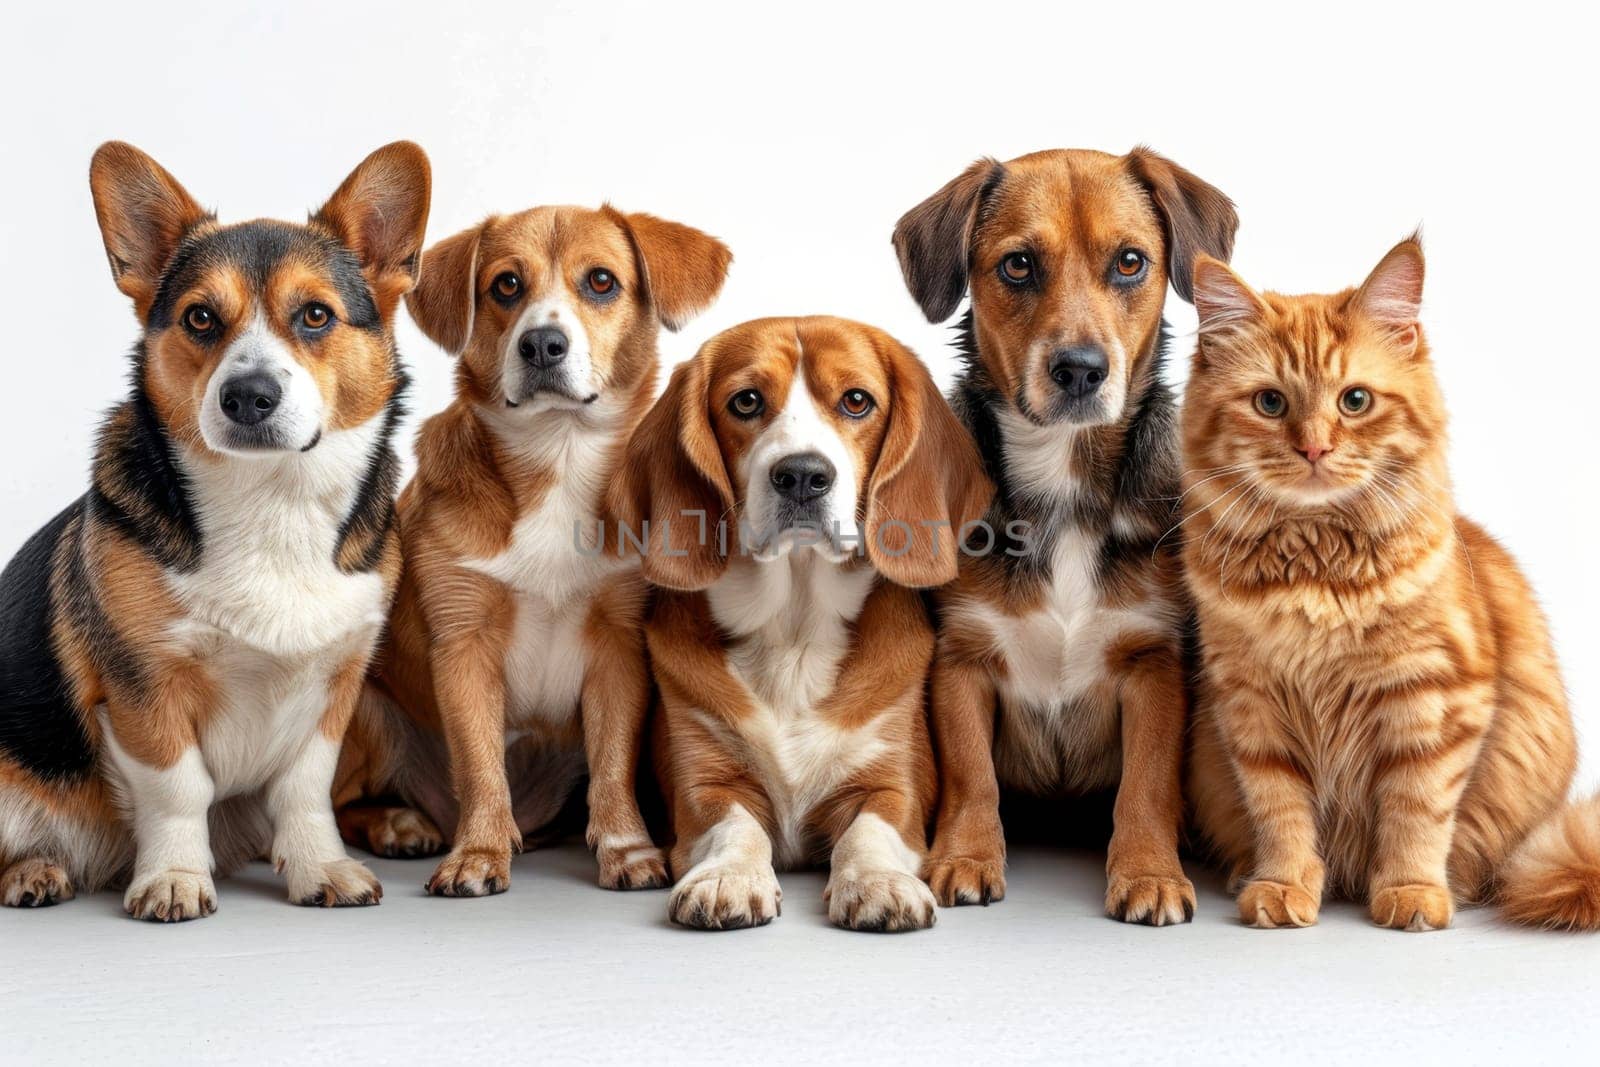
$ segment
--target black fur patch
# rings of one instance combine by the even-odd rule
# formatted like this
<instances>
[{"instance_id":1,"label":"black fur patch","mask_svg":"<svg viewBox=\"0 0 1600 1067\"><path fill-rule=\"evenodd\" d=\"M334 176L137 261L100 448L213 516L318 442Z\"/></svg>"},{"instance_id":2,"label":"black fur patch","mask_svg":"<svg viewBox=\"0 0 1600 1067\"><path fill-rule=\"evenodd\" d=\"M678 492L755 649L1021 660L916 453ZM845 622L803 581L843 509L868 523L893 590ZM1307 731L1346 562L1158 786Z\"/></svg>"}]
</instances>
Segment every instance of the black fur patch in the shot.
<instances>
[{"instance_id":1,"label":"black fur patch","mask_svg":"<svg viewBox=\"0 0 1600 1067\"><path fill-rule=\"evenodd\" d=\"M381 562L386 542L394 523L395 500L399 487L401 465L393 446L393 438L397 425L405 413L404 394L410 380L399 367L398 354L391 356L396 367L397 385L385 411L379 438L351 510L342 522L335 548L335 560L346 573L371 571Z\"/></svg>"},{"instance_id":2,"label":"black fur patch","mask_svg":"<svg viewBox=\"0 0 1600 1067\"><path fill-rule=\"evenodd\" d=\"M93 766L96 758L82 719L60 668L53 643L51 595L53 560L64 539L75 535L86 503L81 497L34 534L0 574L0 752L29 772L48 781L83 778ZM70 543L64 551L76 554Z\"/></svg>"},{"instance_id":3,"label":"black fur patch","mask_svg":"<svg viewBox=\"0 0 1600 1067\"><path fill-rule=\"evenodd\" d=\"M86 500L88 518L112 526L143 547L161 566L180 571L190 571L199 565L202 547L201 534L185 478L177 462L175 448L142 387L143 374L136 367L143 359L143 344L136 349L132 397L112 409L101 426L93 471L92 488Z\"/></svg>"}]
</instances>

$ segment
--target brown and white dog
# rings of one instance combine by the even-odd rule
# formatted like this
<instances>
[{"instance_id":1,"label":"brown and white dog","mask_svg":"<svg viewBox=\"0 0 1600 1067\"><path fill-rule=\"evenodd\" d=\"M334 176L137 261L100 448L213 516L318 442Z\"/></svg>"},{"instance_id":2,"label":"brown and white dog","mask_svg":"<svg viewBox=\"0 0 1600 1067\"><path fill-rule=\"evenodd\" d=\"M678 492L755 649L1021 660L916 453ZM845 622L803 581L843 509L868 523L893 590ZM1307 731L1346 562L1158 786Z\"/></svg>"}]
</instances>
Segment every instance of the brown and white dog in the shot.
<instances>
[{"instance_id":1,"label":"brown and white dog","mask_svg":"<svg viewBox=\"0 0 1600 1067\"><path fill-rule=\"evenodd\" d=\"M634 785L650 691L641 626L647 590L637 565L601 553L598 524L602 499L627 439L655 396L659 326L676 329L714 300L732 257L722 243L688 226L607 208L545 207L494 217L427 250L421 282L407 304L424 333L458 358L456 400L419 431L417 473L398 503L406 564L386 647L347 745L336 794L346 839L383 855L417 855L453 844L427 885L438 896L479 896L508 888L511 853L559 812L588 768L589 844L598 851L600 884L613 889L663 885L667 869L642 820ZM396 794L409 809L372 802Z\"/></svg>"},{"instance_id":2,"label":"brown and white dog","mask_svg":"<svg viewBox=\"0 0 1600 1067\"><path fill-rule=\"evenodd\" d=\"M987 520L995 530L1024 530L1003 551L963 558L960 579L938 595L941 633L931 700L943 789L929 874L934 893L945 904L988 902L1003 897L1005 848L998 808L1000 786L1045 797L1117 789L1108 861L1107 912L1122 920L1162 925L1191 918L1195 897L1177 856L1182 814L1179 779L1186 724L1183 649L1185 619L1174 528L1179 478L1174 399L1159 375L1166 340L1162 312L1167 283L1191 300L1190 264L1199 251L1226 259L1238 222L1231 204L1219 191L1160 156L1140 147L1124 156L1069 150L1037 152L1006 163L980 160L900 220L893 237L907 285L930 321L947 320L970 290L971 308L961 325L964 367L952 403L978 443L998 492Z\"/></svg>"},{"instance_id":3,"label":"brown and white dog","mask_svg":"<svg viewBox=\"0 0 1600 1067\"><path fill-rule=\"evenodd\" d=\"M415 144L395 143L370 155L305 225L264 220L221 226L159 165L132 146L110 142L95 154L89 179L115 283L131 298L144 332L134 354L130 396L111 410L101 427L89 491L34 535L0 577L0 901L38 907L126 878L126 911L157 922L200 918L217 909L213 875L269 852L296 904L375 904L382 892L371 872L344 854L328 798L340 746L400 572L400 548L391 520L400 464L390 445L404 379L391 333L395 309L415 280L429 203L429 163Z\"/></svg>"},{"instance_id":4,"label":"brown and white dog","mask_svg":"<svg viewBox=\"0 0 1600 1067\"><path fill-rule=\"evenodd\" d=\"M643 551L645 574L660 587L647 627L649 652L663 707L654 732L654 755L673 825L671 919L685 925L717 930L763 924L777 915L781 897L774 869L830 862L827 896L831 921L853 929L906 931L934 923L934 900L920 876L936 785L924 698L935 638L918 588L946 582L956 575L956 531L982 515L991 491L972 443L915 355L878 329L831 318L775 318L746 323L714 338L680 368L631 441L612 498L618 541L625 552Z\"/></svg>"}]
</instances>

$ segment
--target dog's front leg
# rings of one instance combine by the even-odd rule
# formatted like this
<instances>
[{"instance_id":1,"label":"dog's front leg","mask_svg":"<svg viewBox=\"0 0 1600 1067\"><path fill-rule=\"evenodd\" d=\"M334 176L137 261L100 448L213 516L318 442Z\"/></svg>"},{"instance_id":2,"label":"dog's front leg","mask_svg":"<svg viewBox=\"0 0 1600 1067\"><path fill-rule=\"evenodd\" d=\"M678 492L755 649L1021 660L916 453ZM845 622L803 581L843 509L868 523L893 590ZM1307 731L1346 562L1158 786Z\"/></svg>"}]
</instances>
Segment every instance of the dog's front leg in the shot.
<instances>
[{"instance_id":1,"label":"dog's front leg","mask_svg":"<svg viewBox=\"0 0 1600 1067\"><path fill-rule=\"evenodd\" d=\"M665 854L652 842L639 808L636 779L650 693L650 683L643 635L636 622L615 618L598 607L588 625L594 641L592 666L585 675L582 690L582 717L590 781L588 790L589 816L587 839L599 862L599 885L609 889L642 889L663 887L668 881Z\"/></svg>"},{"instance_id":2,"label":"dog's front leg","mask_svg":"<svg viewBox=\"0 0 1600 1067\"><path fill-rule=\"evenodd\" d=\"M923 858L923 818L904 791L884 788L868 795L853 819L835 843L831 854L829 879L824 893L832 923L848 929L878 932L902 932L930 927L936 922L936 899L919 876Z\"/></svg>"},{"instance_id":3,"label":"dog's front leg","mask_svg":"<svg viewBox=\"0 0 1600 1067\"><path fill-rule=\"evenodd\" d=\"M781 893L773 866L772 842L765 828L743 803L739 792L715 786L691 785L674 806L674 821L680 835L674 854L674 871L682 872L668 902L669 917L677 924L703 929L720 930L766 925L781 913Z\"/></svg>"},{"instance_id":4,"label":"dog's front leg","mask_svg":"<svg viewBox=\"0 0 1600 1067\"><path fill-rule=\"evenodd\" d=\"M1005 844L999 813L999 789L993 758L995 690L986 666L952 658L941 648L934 661L931 688L931 713L941 786L934 844L928 863L928 882L940 905L985 904L1003 899L1005 892Z\"/></svg>"},{"instance_id":5,"label":"dog's front leg","mask_svg":"<svg viewBox=\"0 0 1600 1067\"><path fill-rule=\"evenodd\" d=\"M1196 906L1195 890L1183 872L1177 848L1183 814L1180 781L1187 717L1187 702L1179 653L1176 648L1161 644L1132 654L1120 687L1121 723L1123 750L1122 775L1114 807L1114 828L1108 852L1106 912L1119 920L1159 926L1190 922Z\"/></svg>"},{"instance_id":6,"label":"dog's front leg","mask_svg":"<svg viewBox=\"0 0 1600 1067\"><path fill-rule=\"evenodd\" d=\"M436 696L450 754L451 776L461 811L450 852L440 863L425 888L437 896L474 897L504 892L510 886L510 862L513 851L521 847L522 836L513 815L505 762L505 728L504 633L493 629L478 633L459 633L436 644L432 658Z\"/></svg>"},{"instance_id":7,"label":"dog's front leg","mask_svg":"<svg viewBox=\"0 0 1600 1067\"><path fill-rule=\"evenodd\" d=\"M135 918L163 922L176 922L210 916L217 907L207 815L216 790L198 745L193 725L210 689L198 667L172 670L156 699L143 707L107 701L107 750L121 780L135 836L136 852L133 876L124 898L124 909Z\"/></svg>"},{"instance_id":8,"label":"dog's front leg","mask_svg":"<svg viewBox=\"0 0 1600 1067\"><path fill-rule=\"evenodd\" d=\"M360 694L368 658L365 653L346 664L331 681L325 715L294 760L270 782L264 792L265 808L274 828L271 856L275 869L286 876L289 899L295 904L333 907L377 904L382 895L381 885L371 871L345 854L331 802L331 792L339 757L340 744Z\"/></svg>"}]
</instances>

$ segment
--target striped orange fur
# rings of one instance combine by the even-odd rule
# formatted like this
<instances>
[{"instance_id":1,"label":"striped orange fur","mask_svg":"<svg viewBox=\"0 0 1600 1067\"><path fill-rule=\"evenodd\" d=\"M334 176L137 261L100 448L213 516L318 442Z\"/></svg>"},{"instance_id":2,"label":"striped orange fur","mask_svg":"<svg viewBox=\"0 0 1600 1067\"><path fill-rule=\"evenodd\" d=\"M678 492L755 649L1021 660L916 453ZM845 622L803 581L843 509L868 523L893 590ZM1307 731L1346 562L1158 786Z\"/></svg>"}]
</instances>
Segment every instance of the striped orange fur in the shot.
<instances>
[{"instance_id":1,"label":"striped orange fur","mask_svg":"<svg viewBox=\"0 0 1600 1067\"><path fill-rule=\"evenodd\" d=\"M1196 825L1240 880L1240 918L1258 927L1314 924L1325 891L1366 901L1378 925L1411 930L1447 927L1457 903L1498 899L1507 918L1532 925L1600 929L1600 801L1564 806L1577 758L1573 727L1544 616L1514 561L1487 533L1455 511L1446 461L1444 407L1418 317L1424 271L1422 247L1414 238L1395 247L1359 288L1331 295L1293 296L1254 292L1222 263L1201 256L1194 273L1201 332L1183 411L1185 561L1202 633L1202 657L1188 785Z\"/></svg>"}]
</instances>

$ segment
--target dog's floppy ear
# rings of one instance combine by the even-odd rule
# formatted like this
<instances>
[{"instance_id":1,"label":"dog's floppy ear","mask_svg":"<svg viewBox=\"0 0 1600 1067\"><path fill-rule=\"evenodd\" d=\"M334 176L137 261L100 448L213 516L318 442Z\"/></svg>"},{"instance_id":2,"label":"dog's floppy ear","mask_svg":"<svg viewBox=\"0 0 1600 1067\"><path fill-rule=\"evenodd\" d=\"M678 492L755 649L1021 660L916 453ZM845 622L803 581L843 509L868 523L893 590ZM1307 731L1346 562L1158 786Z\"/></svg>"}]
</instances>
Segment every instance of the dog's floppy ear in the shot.
<instances>
[{"instance_id":1,"label":"dog's floppy ear","mask_svg":"<svg viewBox=\"0 0 1600 1067\"><path fill-rule=\"evenodd\" d=\"M734 505L733 491L710 419L706 358L703 353L676 368L667 387L634 432L606 497L609 520L603 532L614 553L628 558L642 553L643 573L652 583L677 590L701 590L713 584L727 568L727 552L734 551L735 533L718 529Z\"/></svg>"},{"instance_id":2,"label":"dog's floppy ear","mask_svg":"<svg viewBox=\"0 0 1600 1067\"><path fill-rule=\"evenodd\" d=\"M990 157L978 160L926 200L904 214L896 225L892 239L907 287L930 322L943 322L954 313L967 289L970 264L970 241L978 207L1004 175L1004 167Z\"/></svg>"},{"instance_id":3,"label":"dog's floppy ear","mask_svg":"<svg viewBox=\"0 0 1600 1067\"><path fill-rule=\"evenodd\" d=\"M1239 220L1232 201L1222 192L1173 162L1143 146L1138 146L1126 156L1131 173L1148 191L1166 229L1168 275L1172 288L1186 301L1193 301L1192 265L1197 255L1204 253L1224 262L1230 258Z\"/></svg>"},{"instance_id":4,"label":"dog's floppy ear","mask_svg":"<svg viewBox=\"0 0 1600 1067\"><path fill-rule=\"evenodd\" d=\"M363 160L312 218L313 223L331 230L358 257L385 320L392 314L400 297L415 286L420 272L420 261L431 197L431 169L424 151L414 143L401 140L378 149Z\"/></svg>"},{"instance_id":5,"label":"dog's floppy ear","mask_svg":"<svg viewBox=\"0 0 1600 1067\"><path fill-rule=\"evenodd\" d=\"M956 417L921 361L909 350L885 335L874 340L888 367L892 393L888 415L889 423L868 488L865 531L867 554L880 573L897 584L914 588L942 585L957 576L961 528L984 517L994 492L970 434Z\"/></svg>"},{"instance_id":6,"label":"dog's floppy ear","mask_svg":"<svg viewBox=\"0 0 1600 1067\"><path fill-rule=\"evenodd\" d=\"M116 286L134 301L140 320L147 316L163 272L189 228L212 217L167 171L141 150L122 142L106 142L94 153L90 169L90 182L95 211Z\"/></svg>"},{"instance_id":7,"label":"dog's floppy ear","mask_svg":"<svg viewBox=\"0 0 1600 1067\"><path fill-rule=\"evenodd\" d=\"M695 228L643 213L624 213L607 204L601 210L628 234L634 246L648 295L660 321L668 329L676 332L712 303L722 288L732 257L731 251L719 240Z\"/></svg>"},{"instance_id":8,"label":"dog's floppy ear","mask_svg":"<svg viewBox=\"0 0 1600 1067\"><path fill-rule=\"evenodd\" d=\"M439 241L422 254L420 276L416 286L406 297L407 308L413 319L428 338L452 355L459 355L465 350L473 328L477 298L476 292L479 248L487 222Z\"/></svg>"}]
</instances>

